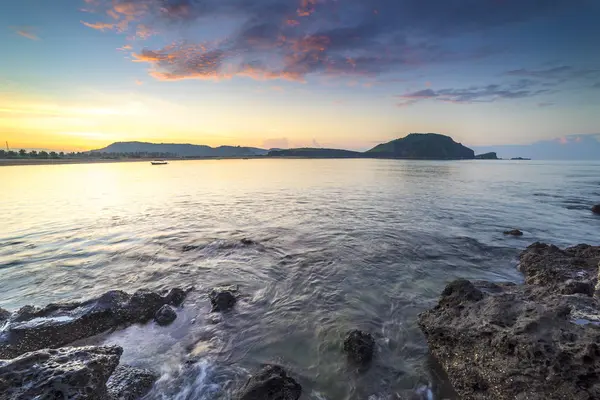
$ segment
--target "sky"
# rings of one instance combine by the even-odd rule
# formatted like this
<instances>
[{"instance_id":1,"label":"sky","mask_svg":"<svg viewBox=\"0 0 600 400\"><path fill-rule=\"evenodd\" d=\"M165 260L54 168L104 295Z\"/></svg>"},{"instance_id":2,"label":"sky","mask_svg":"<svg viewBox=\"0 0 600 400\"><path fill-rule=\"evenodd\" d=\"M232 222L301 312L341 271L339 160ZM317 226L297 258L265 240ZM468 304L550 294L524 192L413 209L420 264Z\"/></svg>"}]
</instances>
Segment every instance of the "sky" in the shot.
<instances>
[{"instance_id":1,"label":"sky","mask_svg":"<svg viewBox=\"0 0 600 400\"><path fill-rule=\"evenodd\" d=\"M330 147L362 150L412 132L437 132L452 136L457 141L473 146L527 143L577 134L600 133L600 0L5 0L0 15L0 138L14 148L42 148L54 150L86 150L103 147L115 141L139 141L270 147Z\"/></svg>"}]
</instances>

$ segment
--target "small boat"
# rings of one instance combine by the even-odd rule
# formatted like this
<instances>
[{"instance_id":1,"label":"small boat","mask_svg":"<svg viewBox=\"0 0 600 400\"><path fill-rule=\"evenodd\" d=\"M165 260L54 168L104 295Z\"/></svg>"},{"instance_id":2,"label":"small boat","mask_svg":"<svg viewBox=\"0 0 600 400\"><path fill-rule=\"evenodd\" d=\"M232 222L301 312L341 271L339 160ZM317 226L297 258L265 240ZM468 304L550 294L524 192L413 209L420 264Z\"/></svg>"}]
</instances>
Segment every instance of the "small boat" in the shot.
<instances>
[{"instance_id":1,"label":"small boat","mask_svg":"<svg viewBox=\"0 0 600 400\"><path fill-rule=\"evenodd\" d=\"M168 164L168 162L163 160L158 160L154 161L151 161L151 164L154 165L164 165Z\"/></svg>"}]
</instances>

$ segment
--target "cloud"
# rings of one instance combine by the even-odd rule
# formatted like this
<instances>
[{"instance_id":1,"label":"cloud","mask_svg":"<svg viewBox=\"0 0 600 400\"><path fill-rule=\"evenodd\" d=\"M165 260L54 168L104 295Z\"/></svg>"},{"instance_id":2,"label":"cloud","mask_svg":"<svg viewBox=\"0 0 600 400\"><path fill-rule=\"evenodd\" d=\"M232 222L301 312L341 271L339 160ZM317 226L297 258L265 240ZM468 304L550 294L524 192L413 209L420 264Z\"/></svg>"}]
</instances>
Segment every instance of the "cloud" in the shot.
<instances>
[{"instance_id":1,"label":"cloud","mask_svg":"<svg viewBox=\"0 0 600 400\"><path fill-rule=\"evenodd\" d=\"M142 81L138 79L135 81L136 85L140 86L143 85L143 81Z\"/></svg>"},{"instance_id":2,"label":"cloud","mask_svg":"<svg viewBox=\"0 0 600 400\"><path fill-rule=\"evenodd\" d=\"M17 34L25 38L32 40L39 40L39 37L33 32L33 28L27 27L12 27L12 28L15 32Z\"/></svg>"},{"instance_id":3,"label":"cloud","mask_svg":"<svg viewBox=\"0 0 600 400\"><path fill-rule=\"evenodd\" d=\"M533 82L525 81L520 81L515 83L502 85L498 84L492 84L484 86L472 86L468 88L462 88L458 89L454 88L436 90L430 89L425 89L396 96L402 100L399 101L398 106L408 106L424 100L432 100L453 103L459 103L494 102L500 100L526 98L549 92L549 89L536 89Z\"/></svg>"},{"instance_id":4,"label":"cloud","mask_svg":"<svg viewBox=\"0 0 600 400\"><path fill-rule=\"evenodd\" d=\"M556 103L550 102L540 102L539 104L538 102L538 107L549 107L554 105Z\"/></svg>"},{"instance_id":5,"label":"cloud","mask_svg":"<svg viewBox=\"0 0 600 400\"><path fill-rule=\"evenodd\" d=\"M567 65L564 65L555 67L543 69L525 69L525 68L513 70L506 72L505 75L510 76L537 79L543 81L546 86L553 86L570 81L576 81L590 79L595 79L600 77L600 69L580 68Z\"/></svg>"},{"instance_id":6,"label":"cloud","mask_svg":"<svg viewBox=\"0 0 600 400\"><path fill-rule=\"evenodd\" d=\"M285 79L303 82L310 74L369 76L384 74L391 71L408 70L424 65L482 58L499 51L490 47L480 48L475 45L453 46L448 42L469 33L479 32L560 13L577 5L586 5L586 0L557 0L550 2L535 0L458 0L450 1L428 0L346 0L342 2L326 0L226 0L94 0L88 4L108 20L84 24L92 28L126 33L132 37L145 38L160 32L168 34L194 31L194 27L202 27L204 32L220 32L220 41L206 35L186 39L187 52L183 52L176 46L172 48L147 49L169 58L152 61L151 76L164 80L198 79L246 76L256 79ZM213 43L208 50L201 48L208 40Z\"/></svg>"}]
</instances>

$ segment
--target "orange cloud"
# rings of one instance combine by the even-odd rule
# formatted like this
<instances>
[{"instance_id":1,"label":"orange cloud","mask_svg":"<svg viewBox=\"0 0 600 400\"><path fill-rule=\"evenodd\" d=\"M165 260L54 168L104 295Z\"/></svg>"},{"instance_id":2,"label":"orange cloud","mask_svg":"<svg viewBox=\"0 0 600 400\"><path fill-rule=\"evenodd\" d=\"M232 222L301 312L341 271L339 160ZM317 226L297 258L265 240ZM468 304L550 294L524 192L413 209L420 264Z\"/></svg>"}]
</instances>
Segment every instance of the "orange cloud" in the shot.
<instances>
[{"instance_id":1,"label":"orange cloud","mask_svg":"<svg viewBox=\"0 0 600 400\"><path fill-rule=\"evenodd\" d=\"M31 40L39 40L39 37L33 32L31 28L27 27L12 27L12 28L15 32L16 33L21 36Z\"/></svg>"},{"instance_id":2,"label":"orange cloud","mask_svg":"<svg viewBox=\"0 0 600 400\"><path fill-rule=\"evenodd\" d=\"M292 19L288 19L286 22L287 25L290 26L296 26L300 25L300 22L296 20Z\"/></svg>"},{"instance_id":3,"label":"orange cloud","mask_svg":"<svg viewBox=\"0 0 600 400\"><path fill-rule=\"evenodd\" d=\"M136 85L140 86L143 85L143 81L142 81L138 79L138 80L135 81Z\"/></svg>"},{"instance_id":4,"label":"orange cloud","mask_svg":"<svg viewBox=\"0 0 600 400\"><path fill-rule=\"evenodd\" d=\"M93 29L100 30L100 31L111 30L115 28L116 26L115 24L98 22L96 23L89 23L84 21L80 21L82 24Z\"/></svg>"}]
</instances>

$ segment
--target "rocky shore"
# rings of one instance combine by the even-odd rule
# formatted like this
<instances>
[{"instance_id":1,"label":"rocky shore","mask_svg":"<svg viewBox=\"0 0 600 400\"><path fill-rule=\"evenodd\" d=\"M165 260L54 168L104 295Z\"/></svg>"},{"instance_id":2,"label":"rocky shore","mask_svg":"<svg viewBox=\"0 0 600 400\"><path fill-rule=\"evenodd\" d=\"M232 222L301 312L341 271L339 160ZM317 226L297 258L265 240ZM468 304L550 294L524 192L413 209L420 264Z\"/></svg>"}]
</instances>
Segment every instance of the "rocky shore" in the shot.
<instances>
[{"instance_id":1,"label":"rocky shore","mask_svg":"<svg viewBox=\"0 0 600 400\"><path fill-rule=\"evenodd\" d=\"M459 281L450 282L442 293L437 306L421 314L418 322L427 339L431 352L440 362L455 389L462 399L500 400L507 399L568 399L583 400L600 399L600 293L598 279L600 256L600 246L580 245L566 249L536 242L520 254L520 268L525 278L525 284Z\"/></svg>"}]
</instances>

